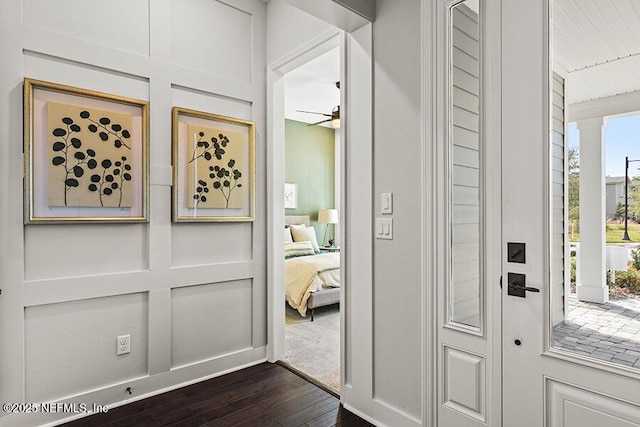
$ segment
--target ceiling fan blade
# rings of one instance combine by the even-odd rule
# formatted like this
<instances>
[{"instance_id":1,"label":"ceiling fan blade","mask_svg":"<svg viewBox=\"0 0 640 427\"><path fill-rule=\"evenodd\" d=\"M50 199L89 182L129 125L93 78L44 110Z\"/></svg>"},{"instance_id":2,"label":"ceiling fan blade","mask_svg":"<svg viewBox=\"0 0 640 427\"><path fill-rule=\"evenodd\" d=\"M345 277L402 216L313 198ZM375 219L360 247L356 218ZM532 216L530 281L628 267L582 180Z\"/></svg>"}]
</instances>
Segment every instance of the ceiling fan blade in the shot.
<instances>
[{"instance_id":1,"label":"ceiling fan blade","mask_svg":"<svg viewBox=\"0 0 640 427\"><path fill-rule=\"evenodd\" d=\"M333 116L330 114L317 112L309 111L299 110L295 110L298 112L305 113L316 114L325 116L329 117Z\"/></svg>"},{"instance_id":2,"label":"ceiling fan blade","mask_svg":"<svg viewBox=\"0 0 640 427\"><path fill-rule=\"evenodd\" d=\"M327 122L331 122L332 119L330 117L329 119L323 120L315 123L311 123L306 126L309 126L317 125Z\"/></svg>"}]
</instances>

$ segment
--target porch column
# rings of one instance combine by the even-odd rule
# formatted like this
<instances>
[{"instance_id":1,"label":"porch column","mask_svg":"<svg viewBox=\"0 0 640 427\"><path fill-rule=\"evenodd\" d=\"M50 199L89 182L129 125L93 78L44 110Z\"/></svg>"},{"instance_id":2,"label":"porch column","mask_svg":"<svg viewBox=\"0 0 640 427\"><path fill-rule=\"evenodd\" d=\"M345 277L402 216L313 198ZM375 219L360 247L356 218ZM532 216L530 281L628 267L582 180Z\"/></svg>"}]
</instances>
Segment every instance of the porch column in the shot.
<instances>
[{"instance_id":1,"label":"porch column","mask_svg":"<svg viewBox=\"0 0 640 427\"><path fill-rule=\"evenodd\" d=\"M577 300L599 303L608 302L608 289L606 281L606 237L605 228L606 218L605 191L605 155L604 136L605 126L604 121L602 117L577 122L580 140L579 146L580 170L580 201L579 205L580 223L580 281L577 285Z\"/></svg>"}]
</instances>

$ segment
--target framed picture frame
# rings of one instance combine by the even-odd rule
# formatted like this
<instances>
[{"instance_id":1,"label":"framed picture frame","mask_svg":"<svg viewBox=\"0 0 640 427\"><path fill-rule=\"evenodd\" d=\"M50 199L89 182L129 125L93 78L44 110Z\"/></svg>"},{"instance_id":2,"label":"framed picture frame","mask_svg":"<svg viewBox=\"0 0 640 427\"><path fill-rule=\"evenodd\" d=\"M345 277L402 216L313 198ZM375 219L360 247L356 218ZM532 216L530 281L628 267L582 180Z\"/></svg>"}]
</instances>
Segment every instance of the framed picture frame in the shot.
<instances>
[{"instance_id":1,"label":"framed picture frame","mask_svg":"<svg viewBox=\"0 0 640 427\"><path fill-rule=\"evenodd\" d=\"M255 124L250 121L178 107L172 108L173 183L173 222L242 222L253 221L255 216Z\"/></svg>"},{"instance_id":2,"label":"framed picture frame","mask_svg":"<svg viewBox=\"0 0 640 427\"><path fill-rule=\"evenodd\" d=\"M285 209L297 209L297 185L293 183L284 183L284 205Z\"/></svg>"},{"instance_id":3,"label":"framed picture frame","mask_svg":"<svg viewBox=\"0 0 640 427\"><path fill-rule=\"evenodd\" d=\"M24 157L25 169L24 224L73 223L148 222L149 166L149 102L48 82L25 78L23 84L24 106Z\"/></svg>"}]
</instances>

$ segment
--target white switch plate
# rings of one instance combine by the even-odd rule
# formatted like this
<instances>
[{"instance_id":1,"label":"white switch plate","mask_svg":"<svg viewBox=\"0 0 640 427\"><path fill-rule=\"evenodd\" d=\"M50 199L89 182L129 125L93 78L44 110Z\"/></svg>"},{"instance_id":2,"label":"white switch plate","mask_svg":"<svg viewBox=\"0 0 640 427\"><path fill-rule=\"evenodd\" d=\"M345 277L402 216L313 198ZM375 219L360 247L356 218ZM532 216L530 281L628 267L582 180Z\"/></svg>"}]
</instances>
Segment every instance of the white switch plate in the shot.
<instances>
[{"instance_id":1,"label":"white switch plate","mask_svg":"<svg viewBox=\"0 0 640 427\"><path fill-rule=\"evenodd\" d=\"M130 335L126 335L122 336L118 336L117 339L117 355L121 355L125 354L130 353Z\"/></svg>"},{"instance_id":2,"label":"white switch plate","mask_svg":"<svg viewBox=\"0 0 640 427\"><path fill-rule=\"evenodd\" d=\"M393 212L393 193L381 193L381 213L384 214L392 214Z\"/></svg>"},{"instance_id":3,"label":"white switch plate","mask_svg":"<svg viewBox=\"0 0 640 427\"><path fill-rule=\"evenodd\" d=\"M382 239L393 240L393 218L376 218L376 239Z\"/></svg>"}]
</instances>

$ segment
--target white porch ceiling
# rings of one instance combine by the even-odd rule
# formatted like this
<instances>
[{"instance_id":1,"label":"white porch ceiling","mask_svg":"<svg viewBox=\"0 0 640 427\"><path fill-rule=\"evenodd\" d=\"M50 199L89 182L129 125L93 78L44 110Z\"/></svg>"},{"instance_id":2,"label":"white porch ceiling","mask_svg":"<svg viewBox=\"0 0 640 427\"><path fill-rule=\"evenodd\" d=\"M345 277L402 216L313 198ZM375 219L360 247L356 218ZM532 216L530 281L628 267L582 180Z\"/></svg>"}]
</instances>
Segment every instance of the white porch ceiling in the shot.
<instances>
[{"instance_id":1,"label":"white porch ceiling","mask_svg":"<svg viewBox=\"0 0 640 427\"><path fill-rule=\"evenodd\" d=\"M338 46L292 71L284 75L285 97L285 118L307 123L315 123L328 117L316 114L301 113L297 110L313 111L321 113L331 114L333 108L340 104L340 90L336 87L335 83L340 80L340 54Z\"/></svg>"},{"instance_id":2,"label":"white porch ceiling","mask_svg":"<svg viewBox=\"0 0 640 427\"><path fill-rule=\"evenodd\" d=\"M567 101L571 104L635 92L640 95L640 0L553 0L553 57L554 69L564 76L568 82Z\"/></svg>"}]
</instances>

